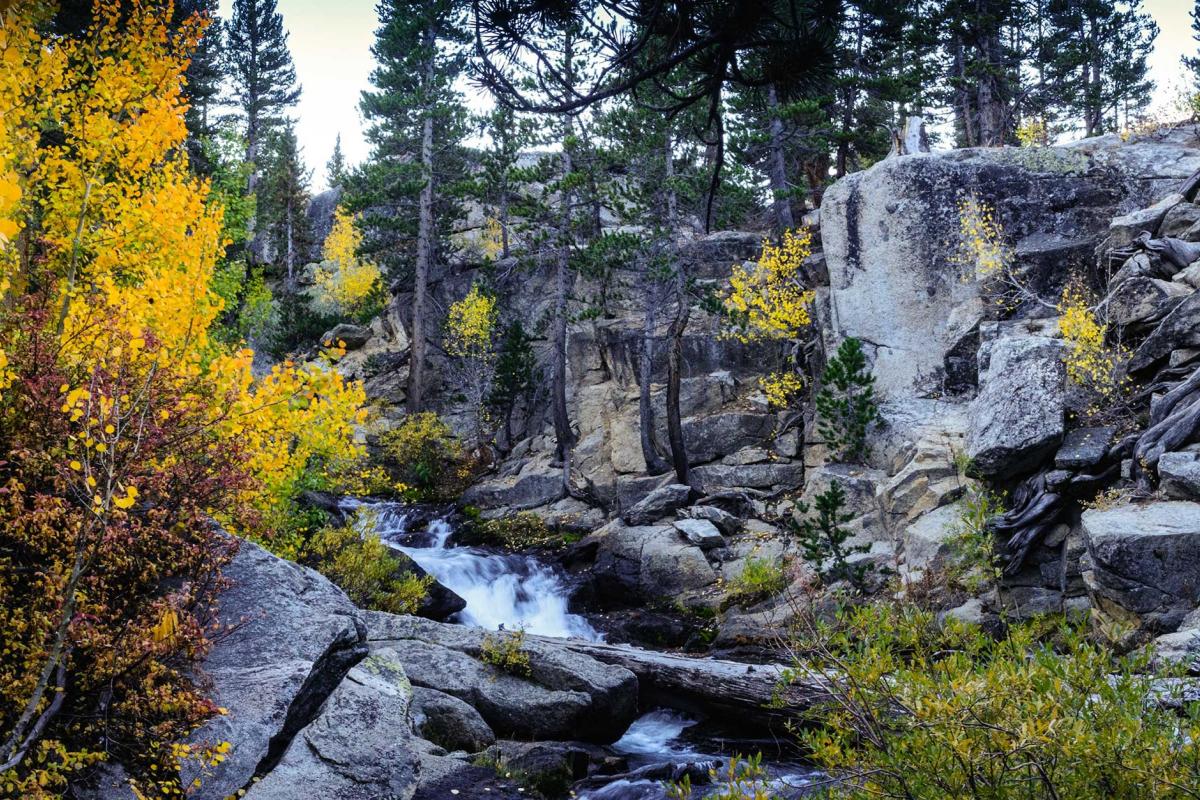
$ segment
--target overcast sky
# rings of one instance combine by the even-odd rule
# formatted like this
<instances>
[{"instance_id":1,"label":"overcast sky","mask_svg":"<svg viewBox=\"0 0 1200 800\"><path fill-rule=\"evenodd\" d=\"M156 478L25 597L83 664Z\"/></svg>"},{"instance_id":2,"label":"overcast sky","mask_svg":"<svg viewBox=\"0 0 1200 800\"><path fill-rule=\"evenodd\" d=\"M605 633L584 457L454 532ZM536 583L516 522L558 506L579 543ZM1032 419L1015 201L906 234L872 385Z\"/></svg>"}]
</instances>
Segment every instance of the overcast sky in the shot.
<instances>
[{"instance_id":1,"label":"overcast sky","mask_svg":"<svg viewBox=\"0 0 1200 800\"><path fill-rule=\"evenodd\" d=\"M363 138L358 103L361 90L368 88L373 59L370 50L378 23L374 0L278 0L303 93L296 113L298 134L308 166L313 170L314 190L325 188L325 165L339 133L349 163L364 161L370 151ZM1144 5L1159 24L1160 32L1151 61L1152 76L1157 84L1155 103L1164 103L1182 79L1180 56L1196 49L1191 37L1189 13L1193 0L1144 0ZM221 0L222 16L228 20L233 0Z\"/></svg>"}]
</instances>

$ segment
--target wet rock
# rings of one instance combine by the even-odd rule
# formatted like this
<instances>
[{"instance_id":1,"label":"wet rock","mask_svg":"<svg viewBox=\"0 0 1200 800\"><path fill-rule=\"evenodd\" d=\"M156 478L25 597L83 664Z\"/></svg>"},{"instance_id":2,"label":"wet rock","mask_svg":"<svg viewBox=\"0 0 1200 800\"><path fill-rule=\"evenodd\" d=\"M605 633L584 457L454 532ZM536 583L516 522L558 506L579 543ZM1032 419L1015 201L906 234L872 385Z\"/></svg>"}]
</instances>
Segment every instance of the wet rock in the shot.
<instances>
[{"instance_id":1,"label":"wet rock","mask_svg":"<svg viewBox=\"0 0 1200 800\"><path fill-rule=\"evenodd\" d=\"M587 748L567 742L527 742L501 741L489 748L485 756L499 765L501 771L518 776L522 785L547 797L565 796L574 782L587 777L590 755Z\"/></svg>"},{"instance_id":2,"label":"wet rock","mask_svg":"<svg viewBox=\"0 0 1200 800\"><path fill-rule=\"evenodd\" d=\"M668 484L654 490L622 515L622 519L629 525L644 525L666 517L687 504L692 491L691 487L681 484Z\"/></svg>"},{"instance_id":3,"label":"wet rock","mask_svg":"<svg viewBox=\"0 0 1200 800\"><path fill-rule=\"evenodd\" d=\"M422 737L450 751L480 752L493 744L496 738L490 727L473 707L454 696L424 687L415 687L413 691L412 716L414 730Z\"/></svg>"},{"instance_id":4,"label":"wet rock","mask_svg":"<svg viewBox=\"0 0 1200 800\"><path fill-rule=\"evenodd\" d=\"M1160 458L1157 465L1161 490L1169 498L1183 500L1200 500L1200 452L1165 452Z\"/></svg>"},{"instance_id":5,"label":"wet rock","mask_svg":"<svg viewBox=\"0 0 1200 800\"><path fill-rule=\"evenodd\" d=\"M466 607L466 600L431 577L426 593L415 613L419 616L438 621L444 621ZM408 572L420 577L427 577L428 573L406 554L398 550L393 550L391 555L401 563L401 573Z\"/></svg>"},{"instance_id":6,"label":"wet rock","mask_svg":"<svg viewBox=\"0 0 1200 800\"><path fill-rule=\"evenodd\" d=\"M675 528L682 534L687 541L703 550L708 550L725 546L725 541L717 527L711 522L701 519L681 519L673 523Z\"/></svg>"},{"instance_id":7,"label":"wet rock","mask_svg":"<svg viewBox=\"0 0 1200 800\"><path fill-rule=\"evenodd\" d=\"M1054 459L1055 466L1060 469L1071 470L1081 470L1095 466L1102 461L1115 434L1115 428L1111 426L1104 427L1081 428L1070 431L1066 436Z\"/></svg>"},{"instance_id":8,"label":"wet rock","mask_svg":"<svg viewBox=\"0 0 1200 800\"><path fill-rule=\"evenodd\" d=\"M1102 606L1107 603L1138 619L1145 630L1159 633L1173 631L1185 615L1200 604L1200 504L1180 501L1151 502L1142 506L1127 505L1105 510L1091 509L1082 514L1082 527L1092 568L1084 576L1090 590Z\"/></svg>"},{"instance_id":9,"label":"wet rock","mask_svg":"<svg viewBox=\"0 0 1200 800\"><path fill-rule=\"evenodd\" d=\"M1003 338L993 345L988 368L980 393L971 406L971 421L966 440L966 452L976 470L982 475L993 478L1012 477L1035 466L1057 447L1063 436L1066 400L1065 375L1058 342L1038 336Z\"/></svg>"}]
</instances>

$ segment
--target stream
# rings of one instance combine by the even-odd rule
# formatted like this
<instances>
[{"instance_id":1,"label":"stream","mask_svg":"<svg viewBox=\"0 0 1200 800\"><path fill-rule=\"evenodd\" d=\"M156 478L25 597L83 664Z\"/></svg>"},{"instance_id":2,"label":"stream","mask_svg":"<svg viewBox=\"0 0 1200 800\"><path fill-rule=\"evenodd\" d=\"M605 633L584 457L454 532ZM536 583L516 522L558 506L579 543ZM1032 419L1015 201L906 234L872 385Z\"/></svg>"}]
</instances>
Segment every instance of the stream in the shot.
<instances>
[{"instance_id":1,"label":"stream","mask_svg":"<svg viewBox=\"0 0 1200 800\"><path fill-rule=\"evenodd\" d=\"M371 503L348 499L343 501L344 510L358 513L358 524L369 528L390 546L406 554L437 581L466 600L466 607L449 621L492 630L523 630L535 635L603 641L603 637L583 616L569 612L569 587L553 568L531 556L453 544L453 527L445 518L431 519L423 530L412 530L412 523L427 517L410 505L384 502ZM612 748L627 758L630 771L654 765L710 762L724 765L736 750L714 736L704 736L702 722L670 709L652 709L636 720ZM661 780L621 779L600 787L581 789L574 796L583 800L665 800L667 794ZM774 796L790 798L806 794L803 787L819 775L799 764L763 762L770 776L763 785ZM705 796L702 787L696 797Z\"/></svg>"}]
</instances>

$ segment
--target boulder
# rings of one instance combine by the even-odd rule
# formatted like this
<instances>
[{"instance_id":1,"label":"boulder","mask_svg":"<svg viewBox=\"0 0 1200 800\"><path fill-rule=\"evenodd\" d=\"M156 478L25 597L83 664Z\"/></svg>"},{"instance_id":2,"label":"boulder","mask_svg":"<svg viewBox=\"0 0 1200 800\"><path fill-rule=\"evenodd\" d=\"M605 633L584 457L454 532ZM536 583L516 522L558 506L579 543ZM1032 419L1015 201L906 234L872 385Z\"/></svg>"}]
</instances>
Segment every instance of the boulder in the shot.
<instances>
[{"instance_id":1,"label":"boulder","mask_svg":"<svg viewBox=\"0 0 1200 800\"><path fill-rule=\"evenodd\" d=\"M1173 276L1172 281L1194 289L1200 288L1200 261L1190 265Z\"/></svg>"},{"instance_id":2,"label":"boulder","mask_svg":"<svg viewBox=\"0 0 1200 800\"><path fill-rule=\"evenodd\" d=\"M1150 632L1159 633L1173 631L1184 615L1200 604L1200 503L1167 501L1084 511L1081 526L1092 568L1083 575L1092 594L1102 607L1108 605L1140 619L1141 626Z\"/></svg>"},{"instance_id":3,"label":"boulder","mask_svg":"<svg viewBox=\"0 0 1200 800\"><path fill-rule=\"evenodd\" d=\"M1157 465L1161 490L1168 498L1184 500L1200 500L1200 453L1184 451L1164 453L1160 458Z\"/></svg>"},{"instance_id":4,"label":"boulder","mask_svg":"<svg viewBox=\"0 0 1200 800\"><path fill-rule=\"evenodd\" d=\"M1065 374L1058 343L1040 336L1014 337L1000 339L992 346L989 364L979 395L971 404L971 420L966 439L966 452L978 473L991 478L1008 478L1034 467L1057 447L1063 436L1066 404Z\"/></svg>"},{"instance_id":5,"label":"boulder","mask_svg":"<svg viewBox=\"0 0 1200 800\"><path fill-rule=\"evenodd\" d=\"M370 327L344 323L340 323L320 337L322 343L331 343L327 346L342 346L349 351L360 349L371 339L373 333Z\"/></svg>"},{"instance_id":6,"label":"boulder","mask_svg":"<svg viewBox=\"0 0 1200 800\"><path fill-rule=\"evenodd\" d=\"M1200 291L1191 294L1163 319L1135 352L1129 363L1129 372L1134 373L1149 369L1168 356L1174 349L1200 346Z\"/></svg>"},{"instance_id":7,"label":"boulder","mask_svg":"<svg viewBox=\"0 0 1200 800\"><path fill-rule=\"evenodd\" d=\"M1113 439L1116 429L1110 425L1103 427L1079 428L1069 432L1055 456L1054 463L1057 468L1067 470L1085 470L1095 466L1103 460Z\"/></svg>"},{"instance_id":8,"label":"boulder","mask_svg":"<svg viewBox=\"0 0 1200 800\"><path fill-rule=\"evenodd\" d=\"M653 526L628 526L619 521L613 521L592 535L598 545L594 564L591 571L596 588L602 598L618 605L627 605L638 600L650 601L676 597L687 592L706 588L716 582L717 576L699 547L682 540L677 530L671 525Z\"/></svg>"},{"instance_id":9,"label":"boulder","mask_svg":"<svg viewBox=\"0 0 1200 800\"><path fill-rule=\"evenodd\" d=\"M423 738L451 751L480 752L494 743L496 738L490 727L473 707L456 697L429 688L415 687L413 691L412 712L413 729Z\"/></svg>"},{"instance_id":10,"label":"boulder","mask_svg":"<svg viewBox=\"0 0 1200 800\"><path fill-rule=\"evenodd\" d=\"M714 505L697 505L686 509L682 509L677 512L680 516L698 520L706 520L716 526L722 534L731 536L739 532L742 527L742 520L736 516Z\"/></svg>"},{"instance_id":11,"label":"boulder","mask_svg":"<svg viewBox=\"0 0 1200 800\"><path fill-rule=\"evenodd\" d=\"M390 554L401 563L401 572L408 572L430 580L425 596L415 613L419 616L443 622L466 607L466 600L434 579L430 578L425 570L406 554L394 548Z\"/></svg>"},{"instance_id":12,"label":"boulder","mask_svg":"<svg viewBox=\"0 0 1200 800\"><path fill-rule=\"evenodd\" d=\"M1189 202L1179 202L1170 209L1164 217L1157 231L1157 235L1167 237L1188 238L1185 234L1189 233L1197 223L1200 223L1200 205Z\"/></svg>"},{"instance_id":13,"label":"boulder","mask_svg":"<svg viewBox=\"0 0 1200 800\"><path fill-rule=\"evenodd\" d=\"M794 489L803 483L804 469L801 463L776 462L772 463L742 465L708 464L694 468L690 473L694 485L702 492L709 493L725 488L779 489Z\"/></svg>"},{"instance_id":14,"label":"boulder","mask_svg":"<svg viewBox=\"0 0 1200 800\"><path fill-rule=\"evenodd\" d=\"M682 534L687 541L703 550L708 550L725 546L725 541L717 527L711 522L701 519L680 519L673 523L675 528Z\"/></svg>"},{"instance_id":15,"label":"boulder","mask_svg":"<svg viewBox=\"0 0 1200 800\"><path fill-rule=\"evenodd\" d=\"M703 464L734 453L746 447L769 441L775 429L776 419L774 415L739 412L725 412L705 416L695 417L683 420L682 425L687 454L691 464Z\"/></svg>"},{"instance_id":16,"label":"boulder","mask_svg":"<svg viewBox=\"0 0 1200 800\"><path fill-rule=\"evenodd\" d=\"M485 755L486 759L495 763L504 773L519 776L521 784L545 797L562 797L567 795L573 782L586 778L591 757L586 747L566 742L527 742L501 741L489 748Z\"/></svg>"},{"instance_id":17,"label":"boulder","mask_svg":"<svg viewBox=\"0 0 1200 800\"><path fill-rule=\"evenodd\" d=\"M201 777L201 786L191 795L199 800L220 800L243 789L255 778L271 772L295 737L313 721L350 670L367 655L366 632L360 612L341 590L314 571L276 557L251 542L242 542L238 554L223 572L231 584L220 596L220 623L230 629L227 635L217 637L210 652L197 668L198 680L214 703L229 712L211 719L193 734L191 742L229 742L231 746L225 760L214 769L201 771L193 761L180 765L184 786ZM303 784L292 786L293 793L304 794Z\"/></svg>"},{"instance_id":18,"label":"boulder","mask_svg":"<svg viewBox=\"0 0 1200 800\"><path fill-rule=\"evenodd\" d=\"M1108 295L1103 302L1101 308L1112 322L1121 325L1144 324L1162 319L1191 292L1191 288L1181 283L1146 277L1136 277L1120 282Z\"/></svg>"},{"instance_id":19,"label":"boulder","mask_svg":"<svg viewBox=\"0 0 1200 800\"><path fill-rule=\"evenodd\" d=\"M1132 211L1112 219L1109 228L1109 247L1121 247L1129 245L1143 232L1155 235L1170 211L1185 201L1183 195L1173 192L1152 205Z\"/></svg>"},{"instance_id":20,"label":"boulder","mask_svg":"<svg viewBox=\"0 0 1200 800\"><path fill-rule=\"evenodd\" d=\"M893 400L922 395L927 381L940 385L947 356L970 328L955 316L956 309L981 299L980 283L953 258L960 233L959 203L968 186L995 207L997 217L1014 241L1015 267L1040 296L1056 298L1072 270L1091 268L1094 248L1105 235L1107 224L1130 194L1143 194L1120 180L1121 168L1139 158L1115 141L1091 145L1097 153L1077 148L1042 148L1035 154L1000 148L961 150L884 160L835 182L824 194L821 212L821 232L830 279L831 344L851 335L867 343L878 390ZM1112 172L1091 169L1100 152L1114 168Z\"/></svg>"},{"instance_id":21,"label":"boulder","mask_svg":"<svg viewBox=\"0 0 1200 800\"><path fill-rule=\"evenodd\" d=\"M493 731L500 736L533 740L575 739L607 744L619 738L637 715L637 680L629 671L608 665L555 644L555 640L527 638L523 648L530 661L528 675L505 671L481 660L484 636L494 635L480 629L434 622L415 617L364 612L372 646L394 650L413 685L451 695L473 707Z\"/></svg>"},{"instance_id":22,"label":"boulder","mask_svg":"<svg viewBox=\"0 0 1200 800\"><path fill-rule=\"evenodd\" d=\"M690 486L672 483L655 489L621 515L624 520L629 525L645 525L667 516L686 505L692 491Z\"/></svg>"},{"instance_id":23,"label":"boulder","mask_svg":"<svg viewBox=\"0 0 1200 800\"><path fill-rule=\"evenodd\" d=\"M917 570L924 571L942 566L952 559L954 554L953 538L961 530L961 517L964 512L960 501L934 510L920 517L905 528L903 539L904 562L909 571Z\"/></svg>"},{"instance_id":24,"label":"boulder","mask_svg":"<svg viewBox=\"0 0 1200 800\"><path fill-rule=\"evenodd\" d=\"M565 496L561 470L541 461L531 462L516 475L491 479L474 484L464 492L461 499L462 503L485 509L504 508L515 510L526 510L552 503Z\"/></svg>"},{"instance_id":25,"label":"boulder","mask_svg":"<svg viewBox=\"0 0 1200 800\"><path fill-rule=\"evenodd\" d=\"M379 648L353 669L331 694L315 720L303 729L290 743L276 766L248 789L245 800L292 800L300 795L328 800L405 800L412 797L417 785L418 758L406 723L413 692L395 652Z\"/></svg>"}]
</instances>

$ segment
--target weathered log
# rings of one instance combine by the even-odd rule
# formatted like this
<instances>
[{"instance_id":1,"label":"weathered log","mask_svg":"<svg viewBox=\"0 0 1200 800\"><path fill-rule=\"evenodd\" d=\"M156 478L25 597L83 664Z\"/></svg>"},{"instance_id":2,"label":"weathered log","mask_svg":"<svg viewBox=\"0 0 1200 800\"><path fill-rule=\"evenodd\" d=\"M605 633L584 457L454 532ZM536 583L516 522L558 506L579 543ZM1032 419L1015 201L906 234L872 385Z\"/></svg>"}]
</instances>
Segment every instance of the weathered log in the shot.
<instances>
[{"instance_id":1,"label":"weathered log","mask_svg":"<svg viewBox=\"0 0 1200 800\"><path fill-rule=\"evenodd\" d=\"M1013 491L1013 505L1010 510L992 519L988 524L989 530L995 535L1007 537L1005 548L1008 559L1005 569L1006 574L1012 574L1020 570L1029 552L1058 522L1065 505L1063 494L1049 489L1047 482L1048 470L1028 478Z\"/></svg>"},{"instance_id":2,"label":"weathered log","mask_svg":"<svg viewBox=\"0 0 1200 800\"><path fill-rule=\"evenodd\" d=\"M1135 247L1157 254L1165 261L1173 265L1178 269L1184 269L1193 262L1200 258L1200 243L1193 243L1172 237L1152 238L1148 232L1143 232L1134 242Z\"/></svg>"},{"instance_id":3,"label":"weathered log","mask_svg":"<svg viewBox=\"0 0 1200 800\"><path fill-rule=\"evenodd\" d=\"M551 640L560 647L589 656L601 662L626 668L638 678L642 707L662 706L709 717L735 727L761 728L768 721L791 721L831 699L829 686L815 674L787 681L792 672L782 664L754 665L719 659L690 657L677 654L649 651L628 646L570 640Z\"/></svg>"}]
</instances>

